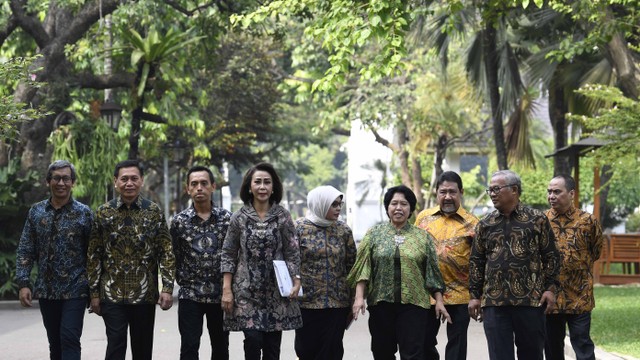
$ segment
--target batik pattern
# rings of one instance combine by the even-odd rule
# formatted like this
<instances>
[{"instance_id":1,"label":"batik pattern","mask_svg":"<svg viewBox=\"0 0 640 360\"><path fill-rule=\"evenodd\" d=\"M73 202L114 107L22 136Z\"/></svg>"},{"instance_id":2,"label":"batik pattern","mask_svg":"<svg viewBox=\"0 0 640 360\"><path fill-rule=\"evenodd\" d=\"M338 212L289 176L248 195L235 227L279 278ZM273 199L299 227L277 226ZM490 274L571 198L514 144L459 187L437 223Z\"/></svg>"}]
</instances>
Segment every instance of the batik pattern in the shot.
<instances>
[{"instance_id":1,"label":"batik pattern","mask_svg":"<svg viewBox=\"0 0 640 360\"><path fill-rule=\"evenodd\" d=\"M19 288L28 287L33 289L34 297L63 300L81 297L88 297L88 284L86 268L87 257L86 255L93 218L91 208L71 198L68 203L57 210L51 205L50 200L41 201L30 208L20 240L16 258L16 280ZM37 262L38 273L34 288L31 283L30 276L32 269Z\"/></svg>"},{"instance_id":2,"label":"batik pattern","mask_svg":"<svg viewBox=\"0 0 640 360\"><path fill-rule=\"evenodd\" d=\"M448 216L440 210L439 206L419 212L415 225L427 231L433 236L440 270L446 287L443 297L444 305L469 304L469 261L472 243L475 233L475 229L478 219L461 207L454 213ZM436 302L432 299L432 305Z\"/></svg>"},{"instance_id":3,"label":"batik pattern","mask_svg":"<svg viewBox=\"0 0 640 360\"><path fill-rule=\"evenodd\" d=\"M430 307L429 294L444 291L444 283L438 265L433 238L429 233L411 224L407 224L399 230L389 223L382 223L374 226L368 230L358 248L356 262L348 277L351 286L355 287L358 282L367 281L367 303L369 307L381 301L395 303L394 286L394 260L397 246L399 250L401 278L400 291L400 300L402 304L413 304L427 309ZM402 244L396 245L396 235L402 239Z\"/></svg>"},{"instance_id":4,"label":"batik pattern","mask_svg":"<svg viewBox=\"0 0 640 360\"><path fill-rule=\"evenodd\" d=\"M267 213L264 219L260 218L252 206L246 205L233 214L224 243L221 259L221 273L233 273L232 289L234 298L233 313L225 316L225 329L233 331L252 330L270 332L296 329L303 326L298 302L280 295L274 271L273 260L282 260L286 262L292 278L300 273L300 253L294 225L289 212L280 205L274 204Z\"/></svg>"},{"instance_id":5,"label":"batik pattern","mask_svg":"<svg viewBox=\"0 0 640 360\"><path fill-rule=\"evenodd\" d=\"M175 269L175 259L168 227L163 213L158 205L139 196L129 207L123 203L120 198L114 199L97 209L89 245L88 256L88 269L91 297L118 304L155 304L159 298L158 287L158 269L162 280L162 292L172 293Z\"/></svg>"},{"instance_id":6,"label":"batik pattern","mask_svg":"<svg viewBox=\"0 0 640 360\"><path fill-rule=\"evenodd\" d=\"M565 214L559 214L553 209L548 210L546 214L550 221L551 226L555 236L558 249L562 257L562 265L559 276L560 285L558 291L554 313L578 314L591 311L595 306L595 301L593 291L593 264L600 256L604 240L600 223L589 213L576 209L572 206Z\"/></svg>"},{"instance_id":7,"label":"batik pattern","mask_svg":"<svg viewBox=\"0 0 640 360\"><path fill-rule=\"evenodd\" d=\"M472 299L481 299L482 306L538 306L543 292L550 290L555 292L557 287L557 278L560 267L560 257L555 245L555 238L547 218L541 211L524 206L520 202L508 217L495 210L484 217L477 225L470 260L470 295Z\"/></svg>"},{"instance_id":8,"label":"batik pattern","mask_svg":"<svg viewBox=\"0 0 640 360\"><path fill-rule=\"evenodd\" d=\"M206 221L199 217L195 209L191 207L172 217L170 229L173 245L173 249L176 259L176 279L179 286L179 299L185 299L205 303L220 303L222 288L222 277L220 271L220 257L223 242L227 232L232 212L224 209L212 207L210 216Z\"/></svg>"},{"instance_id":9,"label":"batik pattern","mask_svg":"<svg viewBox=\"0 0 640 360\"><path fill-rule=\"evenodd\" d=\"M352 306L351 289L347 283L346 278L355 261L356 253L356 247L351 230L343 221L337 221L327 227L319 227L306 218L301 218L296 221L296 229L300 247L301 265L301 280L304 292L304 296L300 298L300 308L312 309L343 308Z\"/></svg>"}]
</instances>

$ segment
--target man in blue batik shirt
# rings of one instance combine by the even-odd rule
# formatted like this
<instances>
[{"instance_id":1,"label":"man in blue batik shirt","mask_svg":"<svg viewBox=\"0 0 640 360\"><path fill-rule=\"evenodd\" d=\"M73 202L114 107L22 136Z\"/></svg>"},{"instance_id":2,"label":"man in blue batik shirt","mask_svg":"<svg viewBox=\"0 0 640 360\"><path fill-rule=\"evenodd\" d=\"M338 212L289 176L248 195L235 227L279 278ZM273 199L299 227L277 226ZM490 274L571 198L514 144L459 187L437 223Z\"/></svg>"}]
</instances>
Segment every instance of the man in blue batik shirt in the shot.
<instances>
[{"instance_id":1,"label":"man in blue batik shirt","mask_svg":"<svg viewBox=\"0 0 640 360\"><path fill-rule=\"evenodd\" d=\"M187 173L186 190L193 202L193 206L179 213L172 219L170 229L176 261L176 279L179 286L178 324L181 337L180 359L199 359L198 355L203 327L203 317L206 316L212 350L211 360L229 360L228 343L229 332L223 330L223 315L221 304L222 276L220 272L220 253L232 213L222 208L214 208L211 197L216 188L212 171L202 166L193 166Z\"/></svg>"},{"instance_id":2,"label":"man in blue batik shirt","mask_svg":"<svg viewBox=\"0 0 640 360\"><path fill-rule=\"evenodd\" d=\"M76 181L76 170L70 162L58 159L49 166L46 181L52 197L31 206L22 234L17 251L16 266L16 278L19 288L20 303L25 307L32 307L32 298L39 297L39 305L48 339L51 359L81 359L80 339L83 327L84 311L88 304L89 294L86 267L87 249L93 216L89 207L73 199L71 193ZM38 274L34 287L31 283L30 276L34 263L38 264Z\"/></svg>"}]
</instances>

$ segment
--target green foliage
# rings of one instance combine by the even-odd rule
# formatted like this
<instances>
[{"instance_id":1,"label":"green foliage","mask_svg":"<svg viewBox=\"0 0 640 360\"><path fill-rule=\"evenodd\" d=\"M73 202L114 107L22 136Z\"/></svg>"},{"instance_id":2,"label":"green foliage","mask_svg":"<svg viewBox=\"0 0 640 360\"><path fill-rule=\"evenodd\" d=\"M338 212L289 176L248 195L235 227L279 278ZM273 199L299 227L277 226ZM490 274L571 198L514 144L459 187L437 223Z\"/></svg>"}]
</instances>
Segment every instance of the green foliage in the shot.
<instances>
[{"instance_id":1,"label":"green foliage","mask_svg":"<svg viewBox=\"0 0 640 360\"><path fill-rule=\"evenodd\" d=\"M74 164L78 173L78 177L73 192L74 197L86 197L91 207L96 208L107 200L108 190L112 182L112 173L114 164L126 158L125 150L126 150L124 139L119 138L108 126L105 122L98 119L85 119L56 129L51 135L49 139L54 148L51 160L62 159L67 160Z\"/></svg>"},{"instance_id":2,"label":"green foliage","mask_svg":"<svg viewBox=\"0 0 640 360\"><path fill-rule=\"evenodd\" d=\"M311 39L318 39L329 54L328 59L330 66L321 78L314 82L312 89L328 92L334 91L343 82L354 67L364 79L376 81L389 76L397 75L406 54L405 37L414 9L415 3L411 1L393 0L376 0L365 2L350 0L336 0L328 2L320 2L312 0L285 0L268 2L254 11L244 15L236 15L231 18L232 23L246 28L259 24L274 22L288 16L293 17L303 14L312 15L305 28L305 34ZM359 61L355 53L364 46L374 44L378 51L372 62L366 63Z\"/></svg>"},{"instance_id":3,"label":"green foliage","mask_svg":"<svg viewBox=\"0 0 640 360\"><path fill-rule=\"evenodd\" d=\"M462 180L464 188L464 203L461 205L468 210L472 210L472 208L477 206L477 199L479 199L485 194L485 190L487 187L487 179L483 179L480 175L481 168L479 164L471 170L467 172L462 172L459 174Z\"/></svg>"},{"instance_id":4,"label":"green foliage","mask_svg":"<svg viewBox=\"0 0 640 360\"><path fill-rule=\"evenodd\" d=\"M625 97L618 88L599 85L589 85L575 91L591 100L605 105L592 116L582 116L572 115L571 118L582 121L588 131L588 135L596 137L604 141L606 145L599 149L595 156L601 164L614 164L622 159L633 159L637 160L640 156L640 102Z\"/></svg>"},{"instance_id":5,"label":"green foliage","mask_svg":"<svg viewBox=\"0 0 640 360\"><path fill-rule=\"evenodd\" d=\"M18 128L22 122L36 118L45 115L42 109L29 108L26 104L15 102L14 97L12 93L17 85L21 82L34 86L42 86L42 83L38 84L32 81L30 74L33 74L38 69L29 69L36 58L32 57L23 58L17 57L0 63L0 141L5 140L13 140L17 139L19 135Z\"/></svg>"},{"instance_id":6,"label":"green foliage","mask_svg":"<svg viewBox=\"0 0 640 360\"><path fill-rule=\"evenodd\" d=\"M593 340L596 345L610 352L629 355L635 358L640 358L640 343L636 340L640 338L640 328L637 323L637 319L640 318L640 286L636 285L628 286L599 286L594 289L596 302L596 306L592 311L591 334Z\"/></svg>"},{"instance_id":7,"label":"green foliage","mask_svg":"<svg viewBox=\"0 0 640 360\"><path fill-rule=\"evenodd\" d=\"M625 231L628 232L640 232L640 212L635 212L632 214L628 216L625 226Z\"/></svg>"},{"instance_id":8,"label":"green foliage","mask_svg":"<svg viewBox=\"0 0 640 360\"><path fill-rule=\"evenodd\" d=\"M17 290L17 286L14 281L15 277L15 254L25 216L27 212L26 205L22 205L22 195L37 185L40 179L35 171L29 171L24 175L19 175L19 160L13 158L6 167L0 168L0 189L0 299L15 296Z\"/></svg>"},{"instance_id":9,"label":"green foliage","mask_svg":"<svg viewBox=\"0 0 640 360\"><path fill-rule=\"evenodd\" d=\"M547 188L553 174L546 169L539 168L533 169L526 167L516 165L511 169L520 175L522 183L522 194L520 198L521 202L527 205L543 210L549 209L547 198Z\"/></svg>"}]
</instances>

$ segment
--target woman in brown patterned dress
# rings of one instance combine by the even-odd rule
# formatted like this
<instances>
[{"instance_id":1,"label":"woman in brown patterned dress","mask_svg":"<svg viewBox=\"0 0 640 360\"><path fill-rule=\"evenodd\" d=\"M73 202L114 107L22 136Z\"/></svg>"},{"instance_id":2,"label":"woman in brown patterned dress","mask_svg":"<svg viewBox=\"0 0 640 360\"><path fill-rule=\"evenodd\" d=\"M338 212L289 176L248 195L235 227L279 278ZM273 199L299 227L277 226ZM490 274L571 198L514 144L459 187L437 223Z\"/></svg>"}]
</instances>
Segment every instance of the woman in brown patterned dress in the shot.
<instances>
[{"instance_id":1,"label":"woman in brown patterned dress","mask_svg":"<svg viewBox=\"0 0 640 360\"><path fill-rule=\"evenodd\" d=\"M244 344L245 360L261 359L270 360L279 359L282 331L296 329L302 326L300 310L296 299L300 288L300 256L294 225L289 212L279 205L283 192L282 184L273 166L266 163L260 163L251 168L244 177L239 195L245 204L242 208L233 214L223 246L221 260L221 271L223 275L223 285L222 306L225 313L225 329L232 331L243 331L245 336ZM274 272L273 260L285 260L294 283L290 294L287 298L280 295Z\"/></svg>"}]
</instances>

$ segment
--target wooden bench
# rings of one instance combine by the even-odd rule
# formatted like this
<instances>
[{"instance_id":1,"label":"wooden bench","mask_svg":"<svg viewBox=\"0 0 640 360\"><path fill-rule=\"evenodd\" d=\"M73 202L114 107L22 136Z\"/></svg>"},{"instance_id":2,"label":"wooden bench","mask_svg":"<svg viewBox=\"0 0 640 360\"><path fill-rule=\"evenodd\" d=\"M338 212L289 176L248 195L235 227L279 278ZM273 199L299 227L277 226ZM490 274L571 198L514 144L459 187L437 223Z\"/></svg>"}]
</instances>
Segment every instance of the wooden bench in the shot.
<instances>
[{"instance_id":1,"label":"wooden bench","mask_svg":"<svg viewBox=\"0 0 640 360\"><path fill-rule=\"evenodd\" d=\"M619 284L640 283L640 234L610 234L606 237L606 241L603 245L603 253L600 259L594 265L594 280L603 284ZM620 263L622 266L622 274L610 274L610 267L612 263Z\"/></svg>"}]
</instances>

